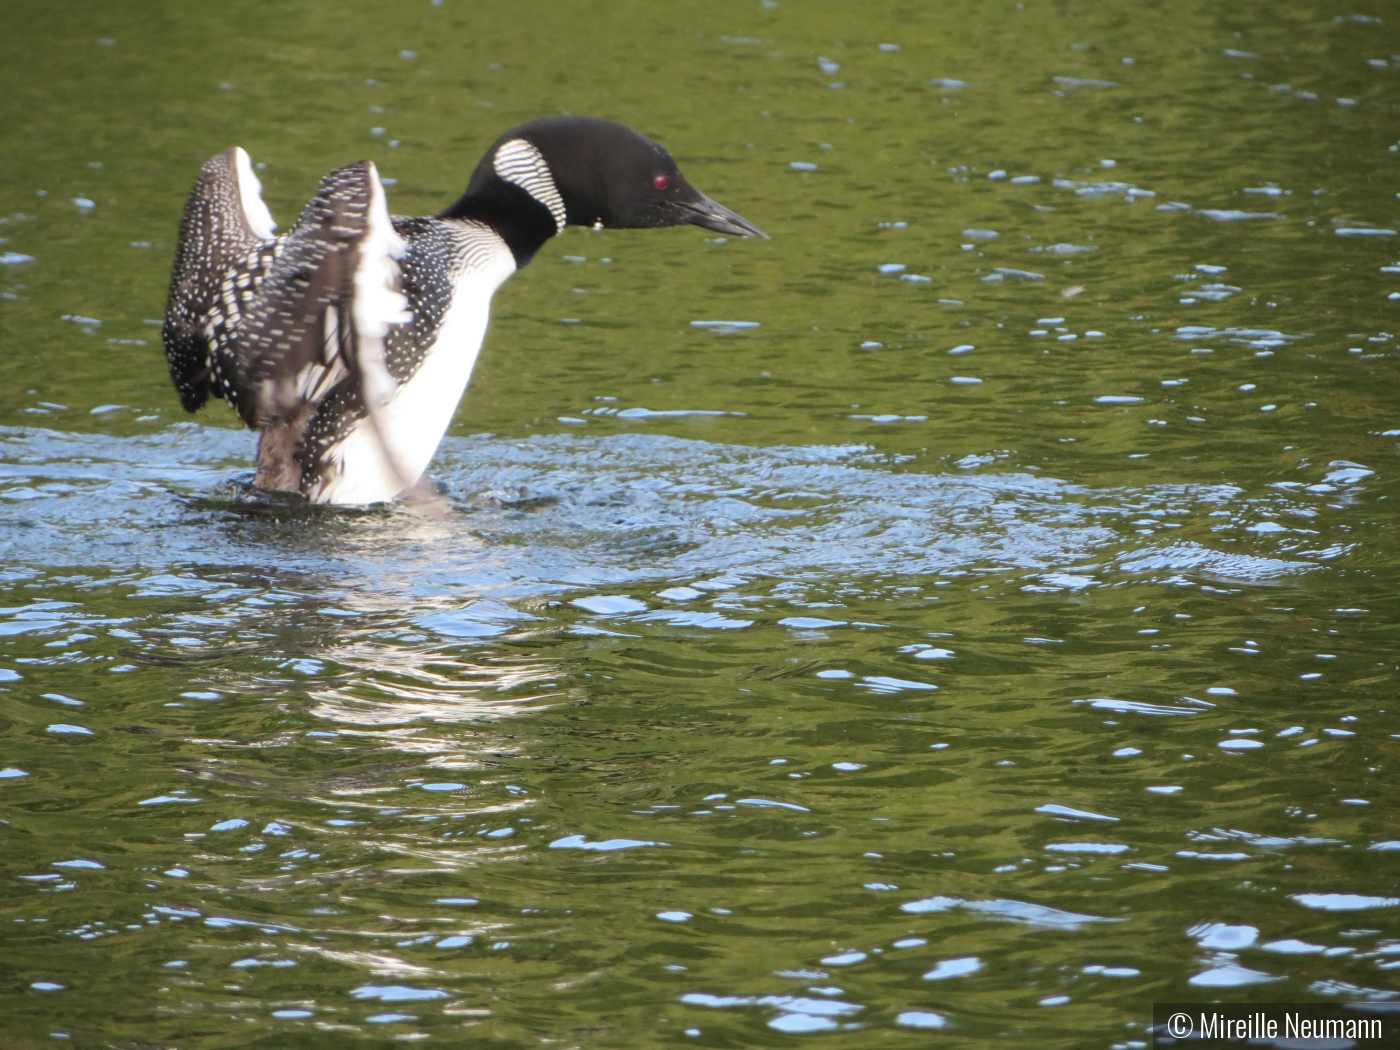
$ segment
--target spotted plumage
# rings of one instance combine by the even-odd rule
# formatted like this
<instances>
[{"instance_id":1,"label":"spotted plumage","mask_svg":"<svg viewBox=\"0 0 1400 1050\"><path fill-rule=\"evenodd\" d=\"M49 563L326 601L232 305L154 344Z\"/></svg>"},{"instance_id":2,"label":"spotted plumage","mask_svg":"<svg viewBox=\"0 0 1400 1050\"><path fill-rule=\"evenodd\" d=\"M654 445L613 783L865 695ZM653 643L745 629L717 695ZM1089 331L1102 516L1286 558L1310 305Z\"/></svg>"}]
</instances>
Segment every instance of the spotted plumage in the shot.
<instances>
[{"instance_id":1,"label":"spotted plumage","mask_svg":"<svg viewBox=\"0 0 1400 1050\"><path fill-rule=\"evenodd\" d=\"M247 425L261 430L256 484L262 488L299 492L315 502L361 504L390 500L415 486L424 473L466 387L487 326L491 298L496 288L568 223L636 228L694 224L743 236L764 236L760 230L690 187L665 150L624 126L584 117L536 121L503 135L482 158L463 197L434 218L391 218L374 164L363 161L329 173L291 231L277 238L246 152L236 148L207 162L185 208L163 333L171 374L186 410L195 411L212 395L227 400Z\"/></svg>"},{"instance_id":2,"label":"spotted plumage","mask_svg":"<svg viewBox=\"0 0 1400 1050\"><path fill-rule=\"evenodd\" d=\"M423 472L465 389L479 349L488 314L490 294L515 270L515 262L504 242L489 226L473 221L430 218L394 219L392 224L409 248L400 262L403 291L412 305L412 321L392 327L384 344L383 365L400 392L386 408L389 414L409 417L373 437L394 451L415 480ZM361 384L346 382L336 386L307 428L299 457L304 471L315 480L302 487L306 495L323 502L370 502L353 473L355 445L371 437L365 426L369 411ZM480 331L474 335L460 330L479 321Z\"/></svg>"},{"instance_id":3,"label":"spotted plumage","mask_svg":"<svg viewBox=\"0 0 1400 1050\"><path fill-rule=\"evenodd\" d=\"M205 326L210 318L226 311L221 293L231 275L237 284L250 287L260 283L263 271L260 255L272 238L273 224L264 206L260 214L245 207L240 185L251 180L251 197L261 206L260 191L245 152L237 147L205 163L184 211L162 336L172 377L186 411L196 411L209 399L213 367ZM222 388L214 396L224 396Z\"/></svg>"}]
</instances>

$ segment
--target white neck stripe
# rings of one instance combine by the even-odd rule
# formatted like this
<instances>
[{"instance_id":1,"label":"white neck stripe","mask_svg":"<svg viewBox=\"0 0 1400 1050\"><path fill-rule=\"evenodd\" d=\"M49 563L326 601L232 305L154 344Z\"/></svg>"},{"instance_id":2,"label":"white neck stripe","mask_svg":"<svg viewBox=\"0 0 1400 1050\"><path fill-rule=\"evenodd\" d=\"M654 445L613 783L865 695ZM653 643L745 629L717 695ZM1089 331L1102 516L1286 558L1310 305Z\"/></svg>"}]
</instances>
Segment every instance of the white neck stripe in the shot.
<instances>
[{"instance_id":1,"label":"white neck stripe","mask_svg":"<svg viewBox=\"0 0 1400 1050\"><path fill-rule=\"evenodd\" d=\"M544 158L534 145L523 139L513 139L503 144L496 152L493 163L497 175L505 181L523 188L537 201L548 209L556 224L556 232L562 232L566 225L566 209Z\"/></svg>"}]
</instances>

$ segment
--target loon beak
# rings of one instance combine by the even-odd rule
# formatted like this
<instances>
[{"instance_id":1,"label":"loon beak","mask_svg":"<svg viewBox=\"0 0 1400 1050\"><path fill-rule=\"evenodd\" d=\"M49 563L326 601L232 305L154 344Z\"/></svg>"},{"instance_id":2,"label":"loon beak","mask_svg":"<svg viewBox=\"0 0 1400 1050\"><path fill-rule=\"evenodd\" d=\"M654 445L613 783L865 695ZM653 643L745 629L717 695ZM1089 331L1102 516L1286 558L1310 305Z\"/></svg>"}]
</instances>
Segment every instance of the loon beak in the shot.
<instances>
[{"instance_id":1,"label":"loon beak","mask_svg":"<svg viewBox=\"0 0 1400 1050\"><path fill-rule=\"evenodd\" d=\"M681 206L687 216L683 223L695 225L717 232L747 237L770 239L766 233L736 213L728 209L711 199L702 195L701 200L697 202L682 202Z\"/></svg>"}]
</instances>

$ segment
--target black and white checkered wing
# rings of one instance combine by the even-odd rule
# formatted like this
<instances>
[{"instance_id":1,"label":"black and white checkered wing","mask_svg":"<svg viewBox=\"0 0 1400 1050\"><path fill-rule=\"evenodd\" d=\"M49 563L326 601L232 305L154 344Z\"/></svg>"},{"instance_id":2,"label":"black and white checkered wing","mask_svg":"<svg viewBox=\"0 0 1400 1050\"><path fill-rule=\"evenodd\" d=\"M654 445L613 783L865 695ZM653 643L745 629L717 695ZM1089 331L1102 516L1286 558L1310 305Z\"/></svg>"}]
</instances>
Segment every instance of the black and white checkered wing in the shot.
<instances>
[{"instance_id":1,"label":"black and white checkered wing","mask_svg":"<svg viewBox=\"0 0 1400 1050\"><path fill-rule=\"evenodd\" d=\"M187 202L182 219L162 335L170 372L184 407L193 413L211 396L224 396L214 370L213 345L206 329L212 313L219 313L222 288L232 276L251 290L275 250L274 222L261 198L261 188L246 152L236 147L206 162Z\"/></svg>"},{"instance_id":2,"label":"black and white checkered wing","mask_svg":"<svg viewBox=\"0 0 1400 1050\"><path fill-rule=\"evenodd\" d=\"M252 298L240 307L238 326L218 340L216 368L228 381L230 398L247 424L261 429L302 419L341 382L351 377L371 407L395 388L384 364L384 340L392 327L409 321L397 260L405 250L390 221L381 185L372 162L363 162L331 171L286 237Z\"/></svg>"}]
</instances>

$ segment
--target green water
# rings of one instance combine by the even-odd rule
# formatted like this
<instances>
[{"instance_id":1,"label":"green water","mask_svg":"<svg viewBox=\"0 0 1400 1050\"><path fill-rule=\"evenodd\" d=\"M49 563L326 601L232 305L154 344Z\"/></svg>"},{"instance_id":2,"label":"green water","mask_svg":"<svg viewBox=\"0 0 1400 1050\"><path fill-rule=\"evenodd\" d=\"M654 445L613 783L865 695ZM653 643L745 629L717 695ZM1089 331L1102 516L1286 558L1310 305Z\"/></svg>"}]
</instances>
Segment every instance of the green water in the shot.
<instances>
[{"instance_id":1,"label":"green water","mask_svg":"<svg viewBox=\"0 0 1400 1050\"><path fill-rule=\"evenodd\" d=\"M1397 748L1396 351L1397 235L1400 222L1400 22L1381 4L1200 2L496 4L40 4L21 0L0 13L0 872L0 1045L94 1047L562 1046L1144 1047L1153 1001L1400 1001L1400 831L1391 766ZM482 150L509 126L559 111L613 117L665 143L696 186L770 232L772 242L726 241L700 230L567 232L502 289L474 381L434 465L459 513L442 521L391 508L336 512L248 498L253 440L221 404L186 422L164 371L157 330L180 207L201 162L235 143L248 149L284 227L327 169L367 156L380 166L395 212L427 214L458 196Z\"/></svg>"}]
</instances>

